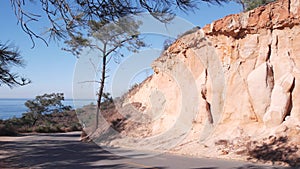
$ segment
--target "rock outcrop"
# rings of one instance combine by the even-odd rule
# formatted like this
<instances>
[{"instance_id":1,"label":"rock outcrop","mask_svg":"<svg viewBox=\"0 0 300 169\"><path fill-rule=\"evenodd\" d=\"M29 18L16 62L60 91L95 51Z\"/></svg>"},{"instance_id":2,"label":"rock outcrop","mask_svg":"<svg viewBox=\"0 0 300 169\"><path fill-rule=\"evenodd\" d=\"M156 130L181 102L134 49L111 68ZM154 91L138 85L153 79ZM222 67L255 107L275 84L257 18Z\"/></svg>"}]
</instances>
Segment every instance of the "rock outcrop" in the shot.
<instances>
[{"instance_id":1,"label":"rock outcrop","mask_svg":"<svg viewBox=\"0 0 300 169\"><path fill-rule=\"evenodd\" d=\"M221 140L226 140L236 146L242 141L251 143L252 148L256 140L264 140L270 136L279 138L284 137L292 144L299 148L300 130L300 0L280 0L247 12L228 16L216 21L193 33L183 36L173 44L153 63L154 75L140 86L139 90L127 98L126 104L139 102L144 108L140 113L147 114L153 121L147 123L149 130L147 137L161 136L172 130L172 135L168 134L164 137L160 137L153 145L158 145L168 141L176 139L181 141L173 145L171 151L176 153L205 156L214 156L221 155L232 158L244 154L232 152L252 152L252 150L238 151L238 145L234 150L220 151L215 143ZM152 144L150 141L142 144ZM294 153L299 153L295 147ZM281 140L280 144L286 143Z\"/></svg>"}]
</instances>

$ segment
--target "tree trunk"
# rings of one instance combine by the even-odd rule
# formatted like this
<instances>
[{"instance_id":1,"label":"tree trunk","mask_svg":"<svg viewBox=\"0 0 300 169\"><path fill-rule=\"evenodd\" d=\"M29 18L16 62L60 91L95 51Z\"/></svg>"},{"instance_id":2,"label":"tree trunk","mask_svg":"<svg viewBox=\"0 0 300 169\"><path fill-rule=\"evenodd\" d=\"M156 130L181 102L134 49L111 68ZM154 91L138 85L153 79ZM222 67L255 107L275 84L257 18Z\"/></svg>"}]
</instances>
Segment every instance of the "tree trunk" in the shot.
<instances>
[{"instance_id":1,"label":"tree trunk","mask_svg":"<svg viewBox=\"0 0 300 169\"><path fill-rule=\"evenodd\" d=\"M32 124L32 127L35 126L36 123L38 119L37 118L35 119L34 120Z\"/></svg>"},{"instance_id":2,"label":"tree trunk","mask_svg":"<svg viewBox=\"0 0 300 169\"><path fill-rule=\"evenodd\" d=\"M106 45L104 45L103 55L102 62L102 71L100 83L98 94L97 103L96 117L96 121L95 132L99 126L99 117L101 105L101 102L104 89L106 74L107 55L106 54Z\"/></svg>"}]
</instances>

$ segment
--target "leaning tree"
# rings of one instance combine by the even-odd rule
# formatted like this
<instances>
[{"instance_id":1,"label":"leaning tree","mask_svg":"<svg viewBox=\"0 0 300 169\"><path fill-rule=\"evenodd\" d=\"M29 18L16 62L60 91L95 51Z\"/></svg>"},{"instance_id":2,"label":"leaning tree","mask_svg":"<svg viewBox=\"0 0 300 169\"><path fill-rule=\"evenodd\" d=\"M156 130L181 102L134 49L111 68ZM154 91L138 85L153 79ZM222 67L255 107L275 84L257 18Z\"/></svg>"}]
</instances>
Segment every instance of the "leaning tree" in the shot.
<instances>
[{"instance_id":1,"label":"leaning tree","mask_svg":"<svg viewBox=\"0 0 300 169\"><path fill-rule=\"evenodd\" d=\"M97 99L96 120L95 131L98 127L99 123L99 116L101 108L101 103L104 92L105 82L106 78L108 77L107 72L107 67L111 60L120 60L118 59L124 55L119 51L124 49L131 52L137 52L140 48L145 46L145 44L139 36L139 32L138 30L141 22L134 19L128 16L114 22L108 23L99 22L92 20L88 22L89 31L87 34L89 38L84 38L82 35L78 36L72 36L71 39L65 42L70 47L65 49L80 57L83 50L89 48L93 50L97 50L98 55L96 57L101 57L101 72L100 79L96 81L91 80L85 82L95 82L99 83L99 87L97 95ZM99 63L92 63L94 67Z\"/></svg>"}]
</instances>

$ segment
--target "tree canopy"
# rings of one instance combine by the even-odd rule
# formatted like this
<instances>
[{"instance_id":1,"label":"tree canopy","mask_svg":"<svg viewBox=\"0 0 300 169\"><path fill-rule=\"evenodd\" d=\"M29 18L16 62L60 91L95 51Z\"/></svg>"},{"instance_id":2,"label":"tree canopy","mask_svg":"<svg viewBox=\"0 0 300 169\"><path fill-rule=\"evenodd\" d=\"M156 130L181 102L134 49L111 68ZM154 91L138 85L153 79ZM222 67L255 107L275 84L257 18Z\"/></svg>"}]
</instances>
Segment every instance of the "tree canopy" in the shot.
<instances>
[{"instance_id":1,"label":"tree canopy","mask_svg":"<svg viewBox=\"0 0 300 169\"><path fill-rule=\"evenodd\" d=\"M24 117L31 119L32 123L32 125L35 125L36 121L45 113L56 112L60 112L65 110L69 110L72 108L69 106L64 106L62 102L64 99L64 94L62 93L54 93L50 94L46 94L38 96L33 100L29 100L25 102L25 106L28 108L28 112L24 114Z\"/></svg>"},{"instance_id":2,"label":"tree canopy","mask_svg":"<svg viewBox=\"0 0 300 169\"><path fill-rule=\"evenodd\" d=\"M13 68L11 67L23 67L24 65L24 63L17 48L11 45L6 44L2 44L0 41L0 86L5 85L10 86L8 87L22 86L27 84L30 83L30 80L23 77L20 77L17 73L13 73L11 69Z\"/></svg>"},{"instance_id":3,"label":"tree canopy","mask_svg":"<svg viewBox=\"0 0 300 169\"><path fill-rule=\"evenodd\" d=\"M79 47L74 44L74 40L83 44L87 41L89 34L93 28L91 25L95 23L102 26L110 22L114 22L125 16L138 14L144 12L148 12L154 17L162 22L169 22L174 16L175 11L179 9L185 11L196 9L199 2L212 3L220 4L222 2L227 2L231 0L202 0L198 1L188 0L160 0L158 1L136 0L72 0L18 0L10 0L13 9L19 24L24 32L30 36L34 48L35 44L35 38L43 40L47 45L46 36L57 40L63 39L71 49L75 47ZM18 52L10 48L5 44L0 43L0 69L1 73L0 80L0 85L5 84L11 87L19 85L26 85L31 81L20 76L11 72L11 66L19 67L24 65ZM42 23L47 29L42 35L34 30L35 23ZM78 48L72 54L78 54ZM35 10L31 10L33 6Z\"/></svg>"},{"instance_id":4,"label":"tree canopy","mask_svg":"<svg viewBox=\"0 0 300 169\"><path fill-rule=\"evenodd\" d=\"M28 1L22 0L11 0L11 3L17 18L22 28L32 39L37 38L44 40L46 42L37 32L33 31L31 23L40 21L44 15L48 23L48 28L47 32L50 37L56 39L66 39L72 37L76 37L83 36L89 27L87 27L90 21L93 21L104 24L112 21L116 21L120 18L125 16L138 14L143 12L147 12L157 19L163 22L167 22L171 20L174 15L175 11L179 9L185 11L196 9L199 3L199 2L214 3L219 4L222 2L227 2L231 0L202 0L198 1L190 0L157 0L153 1L147 0L74 0L71 1L67 0L32 0ZM42 13L32 13L30 9L30 4L34 4L41 9Z\"/></svg>"}]
</instances>

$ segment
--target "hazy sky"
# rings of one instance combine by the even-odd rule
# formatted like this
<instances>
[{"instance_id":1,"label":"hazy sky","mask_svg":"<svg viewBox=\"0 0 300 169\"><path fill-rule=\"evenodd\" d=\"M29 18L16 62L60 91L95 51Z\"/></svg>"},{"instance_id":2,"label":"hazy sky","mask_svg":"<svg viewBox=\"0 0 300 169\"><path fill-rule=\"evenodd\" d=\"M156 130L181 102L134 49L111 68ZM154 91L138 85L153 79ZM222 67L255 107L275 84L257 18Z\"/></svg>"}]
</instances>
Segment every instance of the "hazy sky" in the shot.
<instances>
[{"instance_id":1,"label":"hazy sky","mask_svg":"<svg viewBox=\"0 0 300 169\"><path fill-rule=\"evenodd\" d=\"M0 87L0 98L31 98L41 94L55 92L61 92L65 93L66 98L73 98L73 79L77 61L76 57L67 52L61 50L62 46L62 43L57 43L52 41L48 47L40 40L35 40L36 44L35 48L31 49L32 44L28 36L21 29L17 22L16 18L10 5L10 0L5 0L0 2L0 19L2 23L0 29L0 40L2 43L9 42L19 47L19 49L26 63L26 67L22 69L21 68L13 69L16 72L32 80L32 84L25 86L11 89L5 85ZM195 13L189 13L188 15L182 12L178 12L178 17L179 17L193 24L201 27L213 21L223 17L229 14L238 13L241 11L241 6L234 3L228 3L221 6L208 5L204 2ZM154 35L150 36L148 34L146 40L153 43L149 49L153 51L153 48L160 49L165 38L161 35ZM42 22L35 26L35 31L42 32L46 29ZM112 75L119 64L112 64L110 67ZM154 30L157 26L153 24L146 28ZM145 75L135 75L139 78L143 77ZM151 70L147 70L143 72L148 74ZM152 56L153 59L160 54L156 51L157 56Z\"/></svg>"}]
</instances>

